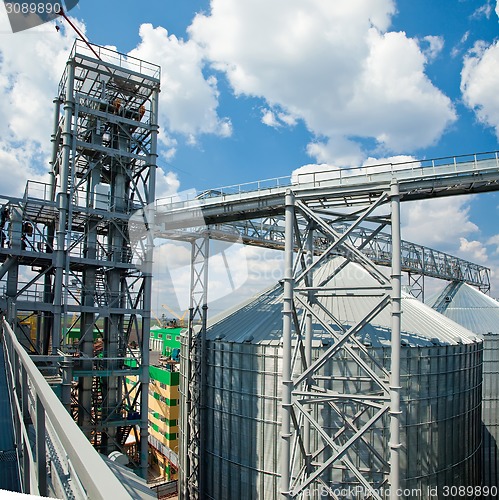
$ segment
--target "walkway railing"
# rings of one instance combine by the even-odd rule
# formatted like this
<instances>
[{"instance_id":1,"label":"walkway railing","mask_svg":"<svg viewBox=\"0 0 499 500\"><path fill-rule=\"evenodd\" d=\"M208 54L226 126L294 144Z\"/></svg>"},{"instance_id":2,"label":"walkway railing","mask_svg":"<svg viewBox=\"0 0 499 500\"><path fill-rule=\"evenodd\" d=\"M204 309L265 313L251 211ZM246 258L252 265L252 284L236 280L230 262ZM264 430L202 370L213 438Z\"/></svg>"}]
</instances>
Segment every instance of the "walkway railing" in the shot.
<instances>
[{"instance_id":1,"label":"walkway railing","mask_svg":"<svg viewBox=\"0 0 499 500\"><path fill-rule=\"evenodd\" d=\"M293 175L259 180L209 189L200 194L193 191L174 195L156 200L156 206L161 207L175 208L181 204L194 201L201 205L212 198L218 200L226 196L267 191L273 191L291 186L297 187L302 186L313 187L322 187L326 185L348 185L374 182L387 175L388 182L395 172L398 178L407 179L424 178L425 176L454 175L483 170L485 164L491 168L499 168L499 151L472 154L394 163L373 164L361 167L343 168L337 168L333 167L321 169L316 168L302 171L298 169Z\"/></svg>"},{"instance_id":2,"label":"walkway railing","mask_svg":"<svg viewBox=\"0 0 499 500\"><path fill-rule=\"evenodd\" d=\"M12 400L15 436L20 467L22 488L24 493L43 496L54 496L58 498L93 499L107 499L111 498L128 499L132 497L86 438L64 407L17 339L10 325L2 318L2 340L5 350L7 378Z\"/></svg>"}]
</instances>

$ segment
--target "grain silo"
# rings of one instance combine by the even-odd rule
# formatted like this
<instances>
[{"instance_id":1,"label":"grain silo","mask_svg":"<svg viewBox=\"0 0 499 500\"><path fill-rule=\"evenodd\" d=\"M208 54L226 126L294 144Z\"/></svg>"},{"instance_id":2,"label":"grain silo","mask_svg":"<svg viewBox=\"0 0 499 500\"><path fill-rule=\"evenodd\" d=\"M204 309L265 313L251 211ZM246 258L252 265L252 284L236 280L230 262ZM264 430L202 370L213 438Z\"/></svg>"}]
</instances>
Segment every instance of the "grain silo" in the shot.
<instances>
[{"instance_id":1,"label":"grain silo","mask_svg":"<svg viewBox=\"0 0 499 500\"><path fill-rule=\"evenodd\" d=\"M483 337L483 381L482 388L483 450L483 486L499 486L499 359L499 302L467 284L452 282L438 295L427 302L437 311L473 332Z\"/></svg>"},{"instance_id":2,"label":"grain silo","mask_svg":"<svg viewBox=\"0 0 499 500\"><path fill-rule=\"evenodd\" d=\"M203 428L203 454L201 458L204 476L202 498L219 500L227 498L272 500L279 498L279 477L282 346L282 286L278 284L242 305L213 320L207 331ZM403 446L401 464L402 488L420 489L422 498L430 498L428 487L479 485L482 354L482 341L473 334L408 295L403 296L401 373L403 413L401 435ZM385 367L390 368L390 312L385 310L361 330L358 338ZM388 456L388 417L384 416L365 438L370 450L364 457L356 457L369 475L369 463L374 467L378 458ZM372 306L372 298L364 297L362 301L345 296L332 298L327 307L346 324L352 324ZM321 378L326 388L345 386L357 367L345 356L325 364ZM350 263L334 277L336 286L372 286L372 277L358 265ZM316 359L332 340L319 324L314 324L313 355ZM331 470L326 479L333 488L353 485L345 471ZM335 427L333 415L325 409L319 417L324 427ZM316 273L330 273L330 268L344 261L336 257L323 265ZM372 481L380 483L373 473Z\"/></svg>"}]
</instances>

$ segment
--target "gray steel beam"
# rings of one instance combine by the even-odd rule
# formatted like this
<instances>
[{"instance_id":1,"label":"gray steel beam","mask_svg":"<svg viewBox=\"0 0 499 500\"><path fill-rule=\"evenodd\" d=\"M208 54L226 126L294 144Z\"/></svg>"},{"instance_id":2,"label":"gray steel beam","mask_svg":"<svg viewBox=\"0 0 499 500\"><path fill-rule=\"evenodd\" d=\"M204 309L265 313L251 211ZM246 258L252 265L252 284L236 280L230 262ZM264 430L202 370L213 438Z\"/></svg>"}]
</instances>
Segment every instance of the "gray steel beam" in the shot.
<instances>
[{"instance_id":1,"label":"gray steel beam","mask_svg":"<svg viewBox=\"0 0 499 500\"><path fill-rule=\"evenodd\" d=\"M282 361L282 405L281 416L282 420L281 429L281 452L280 463L281 485L280 492L282 498L291 498L290 486L291 482L291 441L293 433L291 429L292 413L292 392L293 386L291 361L292 357L292 342L294 273L293 269L294 249L294 230L295 218L294 195L291 191L287 191L285 200L286 204L285 233L286 238L285 255L284 283L283 306Z\"/></svg>"},{"instance_id":2,"label":"gray steel beam","mask_svg":"<svg viewBox=\"0 0 499 500\"><path fill-rule=\"evenodd\" d=\"M291 398L289 403L285 390L287 367L289 353L286 347L286 314L283 325L283 435L292 437L292 452L289 456L282 453L281 475L289 470L289 490L284 489L287 483L280 486L282 497L298 498L317 488L324 481L323 476L333 469L342 466L354 476L369 498L380 498L378 491L382 483L371 483L352 459L352 454L358 453L359 459L365 456L367 450L374 455L382 468L377 472L382 477L388 477L387 458L374 454L366 433L389 411L389 374L369 353L356 337L356 333L388 306L393 285L360 250L352 244L347 232L337 232L324 213L319 213L302 201L296 201L296 217L301 219L302 227L314 226L314 236L321 235L329 240L319 258L312 262L305 257L310 253L310 237L297 238L299 247L295 253L293 241L286 239L290 259L296 252L296 262L302 261L302 266L292 266L293 291L291 295L296 348L307 359L307 330L308 316L312 316L312 323L320 326L333 337L333 343L316 360L301 367L296 364L290 368L295 375L291 379ZM345 394L321 388L318 383L321 378L321 370L337 356L347 356L358 365L359 371L372 382L368 393ZM354 300L361 299L366 294L379 297L374 306L357 324L345 328L322 303L325 298L346 293ZM355 290L331 284L335 276L348 265L349 260L356 262L375 278L379 285ZM336 254L340 248L347 259L331 274L318 283L313 282L313 272L327 259ZM344 425L332 435L324 428L314 415L320 415L323 409L336 410ZM385 193L363 210L355 212L354 225L362 223L388 197ZM309 429L326 444L308 451L307 435ZM353 414L349 415L348 402L363 407L364 420ZM288 433L286 416L288 408L291 415L292 425ZM332 328L331 323L340 326L340 332ZM304 315L304 321L294 318L299 314ZM377 224L385 225L382 217ZM284 462L289 459L287 470ZM283 449L288 449L285 442Z\"/></svg>"},{"instance_id":3,"label":"gray steel beam","mask_svg":"<svg viewBox=\"0 0 499 500\"><path fill-rule=\"evenodd\" d=\"M400 478L400 450L402 445L400 441L400 419L401 415L400 402L401 383L400 378L401 332L401 317L402 313L401 304L402 297L401 287L402 271L400 222L400 195L398 182L394 179L391 184L391 227L392 237L391 306L391 358L390 381L390 394L391 398L390 405L390 499L395 500L399 498Z\"/></svg>"},{"instance_id":4,"label":"gray steel beam","mask_svg":"<svg viewBox=\"0 0 499 500\"><path fill-rule=\"evenodd\" d=\"M184 500L203 499L204 463L203 420L205 408L204 394L206 353L206 332L208 308L208 273L209 251L209 233L203 233L201 237L192 242L191 257L191 272L189 321L187 337L188 351L185 355L187 362L187 387L180 388L186 399L181 409L181 420L184 424L180 446L181 451L180 460L180 498Z\"/></svg>"}]
</instances>

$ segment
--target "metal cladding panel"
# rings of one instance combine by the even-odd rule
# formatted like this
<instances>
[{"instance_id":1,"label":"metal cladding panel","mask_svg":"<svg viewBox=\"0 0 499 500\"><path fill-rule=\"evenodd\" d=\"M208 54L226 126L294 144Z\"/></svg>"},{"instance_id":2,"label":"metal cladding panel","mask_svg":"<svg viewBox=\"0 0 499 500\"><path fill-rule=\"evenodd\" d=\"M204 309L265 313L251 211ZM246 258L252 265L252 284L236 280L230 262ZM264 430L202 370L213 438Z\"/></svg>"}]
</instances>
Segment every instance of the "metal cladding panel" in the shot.
<instances>
[{"instance_id":1,"label":"metal cladding panel","mask_svg":"<svg viewBox=\"0 0 499 500\"><path fill-rule=\"evenodd\" d=\"M499 486L499 343L499 302L465 283L450 283L445 290L429 301L433 306L442 308L442 314L477 334L483 336L483 384L482 388L483 452L483 485L488 486Z\"/></svg>"},{"instance_id":2,"label":"metal cladding panel","mask_svg":"<svg viewBox=\"0 0 499 500\"><path fill-rule=\"evenodd\" d=\"M499 334L484 335L483 389L483 393L482 416L484 425L483 430L483 457L484 485L491 486L495 486L499 485L499 472L498 468L499 464L498 450L499 436L499 407L498 403L499 395Z\"/></svg>"},{"instance_id":3,"label":"metal cladding panel","mask_svg":"<svg viewBox=\"0 0 499 500\"><path fill-rule=\"evenodd\" d=\"M279 346L217 341L207 341L206 411L204 416L205 456L202 460L205 471L205 491L201 493L206 500L227 498L276 500L280 498L278 469L280 445L281 350ZM402 464L402 484L404 488L419 488L423 492L421 498L430 498L427 493L429 487L452 485L462 486L479 485L480 443L482 343L476 344L402 348L402 396L403 424L401 434L403 445ZM322 386L351 392L366 387L367 382L359 377L357 365L345 355L329 361L323 368ZM367 470L378 462L377 453L388 458L389 421L387 415L364 437L375 452L364 446L349 456L358 466ZM321 479L337 487L355 484L354 479L348 470L337 468ZM332 410L316 410L314 417L330 432L341 426L341 418ZM390 361L389 347L371 348L372 354L388 368ZM349 401L341 410L349 414L356 409ZM315 348L313 357L319 357L321 349ZM318 444L319 437L312 434L312 439ZM375 482L379 477L370 477Z\"/></svg>"}]
</instances>

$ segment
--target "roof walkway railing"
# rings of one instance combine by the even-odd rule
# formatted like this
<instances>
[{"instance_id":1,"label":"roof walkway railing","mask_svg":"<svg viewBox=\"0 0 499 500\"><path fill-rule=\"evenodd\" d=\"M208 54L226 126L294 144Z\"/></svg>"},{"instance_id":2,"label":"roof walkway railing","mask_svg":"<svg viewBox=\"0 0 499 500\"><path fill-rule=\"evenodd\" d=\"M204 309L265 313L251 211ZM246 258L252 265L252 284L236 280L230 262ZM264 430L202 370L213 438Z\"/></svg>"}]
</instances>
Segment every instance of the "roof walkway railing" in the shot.
<instances>
[{"instance_id":1,"label":"roof walkway railing","mask_svg":"<svg viewBox=\"0 0 499 500\"><path fill-rule=\"evenodd\" d=\"M28 494L61 498L88 499L107 499L111 498L128 499L132 497L84 435L58 398L16 337L10 325L3 317L1 321L2 339L5 350L7 378L12 400L15 436L20 467L20 474L23 492Z\"/></svg>"}]
</instances>

